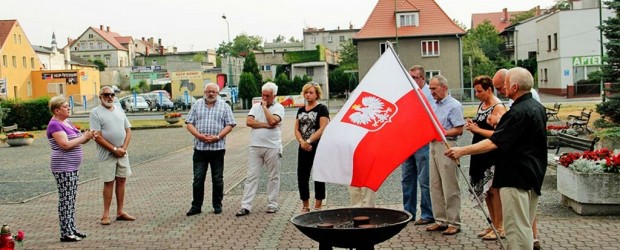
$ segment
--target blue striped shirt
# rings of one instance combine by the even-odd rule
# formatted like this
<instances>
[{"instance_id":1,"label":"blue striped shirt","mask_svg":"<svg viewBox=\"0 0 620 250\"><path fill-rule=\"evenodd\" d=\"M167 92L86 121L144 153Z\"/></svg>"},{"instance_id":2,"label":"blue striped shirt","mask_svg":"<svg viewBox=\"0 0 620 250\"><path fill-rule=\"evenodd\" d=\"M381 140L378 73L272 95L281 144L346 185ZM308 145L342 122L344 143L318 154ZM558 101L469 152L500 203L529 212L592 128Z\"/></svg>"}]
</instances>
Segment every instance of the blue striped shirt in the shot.
<instances>
[{"instance_id":1,"label":"blue striped shirt","mask_svg":"<svg viewBox=\"0 0 620 250\"><path fill-rule=\"evenodd\" d=\"M432 107L439 121L444 129L447 130L457 127L464 126L465 122L463 112L463 108L461 103L448 94L443 100L432 102Z\"/></svg>"},{"instance_id":2,"label":"blue striped shirt","mask_svg":"<svg viewBox=\"0 0 620 250\"><path fill-rule=\"evenodd\" d=\"M72 140L77 138L81 135L80 131L75 128L72 123L68 122L69 126L55 119L51 119L47 128L46 134L52 150L50 155L51 161L51 172L70 172L77 171L83 159L83 151L81 145L80 145L68 150L63 150L52 136L53 133L61 131L67 133L68 140Z\"/></svg>"},{"instance_id":3,"label":"blue striped shirt","mask_svg":"<svg viewBox=\"0 0 620 250\"><path fill-rule=\"evenodd\" d=\"M218 99L213 107L208 107L202 97L196 101L189 112L186 118L186 123L191 124L197 129L199 133L209 135L218 135L223 128L229 125L233 127L236 126L236 122L233 116L230 106L220 99ZM213 143L209 143L201 141L194 137L193 139L195 147L195 149L205 151L225 150L225 142L226 138L222 138L218 141Z\"/></svg>"}]
</instances>

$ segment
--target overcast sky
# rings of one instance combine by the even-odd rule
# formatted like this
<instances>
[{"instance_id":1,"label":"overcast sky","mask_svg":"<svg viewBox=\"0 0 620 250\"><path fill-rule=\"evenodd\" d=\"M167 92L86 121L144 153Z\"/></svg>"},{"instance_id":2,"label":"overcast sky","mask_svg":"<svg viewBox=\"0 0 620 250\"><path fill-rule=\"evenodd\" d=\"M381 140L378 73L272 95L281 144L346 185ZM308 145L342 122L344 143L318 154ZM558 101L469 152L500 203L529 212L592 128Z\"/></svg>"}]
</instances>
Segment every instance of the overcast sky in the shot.
<instances>
[{"instance_id":1,"label":"overcast sky","mask_svg":"<svg viewBox=\"0 0 620 250\"><path fill-rule=\"evenodd\" d=\"M312 27L329 29L346 28L351 24L356 28L361 29L378 0L263 0L259 1L251 0L122 0L89 1L51 0L2 0L0 7L0 20L17 19L22 26L32 44L50 46L52 32L55 32L59 47L67 45L67 37L75 38L82 34L88 27L110 26L110 29L124 36L131 36L135 39L147 37L161 38L164 46L177 46L180 51L215 49L220 42L227 40L227 26L221 15L225 13L230 26L230 39L243 32L249 35L257 35L269 42L279 35L293 36L301 40L303 27ZM555 0L435 0L449 17L455 19L468 26L471 22L471 13L501 12L504 7L511 11L527 10L540 5L542 9L551 6Z\"/></svg>"}]
</instances>

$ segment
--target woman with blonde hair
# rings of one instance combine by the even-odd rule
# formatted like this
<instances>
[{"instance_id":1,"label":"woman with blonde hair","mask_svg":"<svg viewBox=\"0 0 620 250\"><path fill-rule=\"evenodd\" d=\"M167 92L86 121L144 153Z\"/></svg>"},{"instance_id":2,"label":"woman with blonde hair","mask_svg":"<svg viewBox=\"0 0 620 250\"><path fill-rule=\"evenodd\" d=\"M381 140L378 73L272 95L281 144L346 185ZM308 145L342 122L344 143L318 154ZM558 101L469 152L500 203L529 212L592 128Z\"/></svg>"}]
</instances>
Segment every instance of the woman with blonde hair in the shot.
<instances>
[{"instance_id":1,"label":"woman with blonde hair","mask_svg":"<svg viewBox=\"0 0 620 250\"><path fill-rule=\"evenodd\" d=\"M58 204L58 210L61 234L60 241L65 242L75 242L87 237L86 233L79 231L76 226L76 203L78 178L78 170L83 158L83 153L81 145L87 142L95 136L89 131L82 133L67 119L70 115L70 108L65 98L58 96L50 99L48 104L52 117L48 124L46 134L51 147L51 170L56 180L57 184L59 197Z\"/></svg>"},{"instance_id":2,"label":"woman with blonde hair","mask_svg":"<svg viewBox=\"0 0 620 250\"><path fill-rule=\"evenodd\" d=\"M304 106L299 109L296 116L295 125L295 137L300 144L298 150L298 166L297 170L298 186L302 203L302 213L310 212L309 203L310 194L309 185L310 175L316 151L319 141L324 129L327 125L329 121L329 111L325 105L317 103L322 93L321 87L317 83L311 82L304 85L301 93L306 102ZM321 209L323 199L325 199L325 183L314 181L315 197L315 202L314 209L317 210Z\"/></svg>"}]
</instances>

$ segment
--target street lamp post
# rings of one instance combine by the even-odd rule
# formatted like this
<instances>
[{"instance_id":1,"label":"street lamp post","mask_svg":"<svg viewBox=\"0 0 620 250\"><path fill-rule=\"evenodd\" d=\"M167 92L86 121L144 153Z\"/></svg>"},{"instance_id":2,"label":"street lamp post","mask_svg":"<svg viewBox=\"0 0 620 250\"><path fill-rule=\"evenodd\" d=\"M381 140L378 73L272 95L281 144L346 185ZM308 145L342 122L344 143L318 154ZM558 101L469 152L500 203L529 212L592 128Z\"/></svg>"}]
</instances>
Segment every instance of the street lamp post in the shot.
<instances>
[{"instance_id":1,"label":"street lamp post","mask_svg":"<svg viewBox=\"0 0 620 250\"><path fill-rule=\"evenodd\" d=\"M600 69L602 73L603 71L603 64L604 50L603 33L602 29L603 21L603 12L602 8L603 2L602 0L599 0L599 29L600 49L600 54L601 58L600 63ZM601 75L600 84L600 89L602 98L602 102L605 102L606 98L606 97L603 78Z\"/></svg>"},{"instance_id":2,"label":"street lamp post","mask_svg":"<svg viewBox=\"0 0 620 250\"><path fill-rule=\"evenodd\" d=\"M227 60L228 64L228 71L227 84L229 87L233 87L233 80L231 64L231 49L229 46L228 52L228 56ZM228 44L230 46L231 46L230 41L230 34L229 23L225 14L223 14L222 17L226 23L227 24Z\"/></svg>"}]
</instances>

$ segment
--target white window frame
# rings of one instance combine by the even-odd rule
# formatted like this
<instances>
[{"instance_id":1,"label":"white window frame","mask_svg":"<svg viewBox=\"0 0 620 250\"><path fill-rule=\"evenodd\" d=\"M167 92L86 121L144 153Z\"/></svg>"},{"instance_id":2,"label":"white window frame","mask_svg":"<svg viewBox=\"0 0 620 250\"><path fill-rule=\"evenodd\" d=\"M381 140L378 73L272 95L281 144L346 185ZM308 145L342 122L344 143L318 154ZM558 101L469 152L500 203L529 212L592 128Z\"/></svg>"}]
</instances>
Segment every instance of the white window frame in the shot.
<instances>
[{"instance_id":1,"label":"white window frame","mask_svg":"<svg viewBox=\"0 0 620 250\"><path fill-rule=\"evenodd\" d=\"M424 57L435 57L440 56L440 41L438 40L425 40L421 41L421 56ZM435 41L437 46L436 50L434 47ZM425 49L426 47L426 51L425 53Z\"/></svg>"},{"instance_id":2,"label":"white window frame","mask_svg":"<svg viewBox=\"0 0 620 250\"><path fill-rule=\"evenodd\" d=\"M342 42L346 41L345 40L345 36L343 35L342 35L339 37L339 41Z\"/></svg>"},{"instance_id":3,"label":"white window frame","mask_svg":"<svg viewBox=\"0 0 620 250\"><path fill-rule=\"evenodd\" d=\"M379 55L382 55L385 51L386 47L386 43L380 43L379 46ZM391 42L394 48L395 47L397 46L397 43L395 42Z\"/></svg>"},{"instance_id":4,"label":"white window frame","mask_svg":"<svg viewBox=\"0 0 620 250\"><path fill-rule=\"evenodd\" d=\"M411 26L415 27L419 26L419 13L417 12L408 12L404 13L397 13L397 17L396 19L397 23L397 27L402 27Z\"/></svg>"},{"instance_id":5,"label":"white window frame","mask_svg":"<svg viewBox=\"0 0 620 250\"><path fill-rule=\"evenodd\" d=\"M425 75L426 79L430 79L429 80L433 77L437 75L440 75L441 74L440 70L425 70Z\"/></svg>"},{"instance_id":6,"label":"white window frame","mask_svg":"<svg viewBox=\"0 0 620 250\"><path fill-rule=\"evenodd\" d=\"M330 43L334 42L333 41L333 37L332 36L328 36L327 38L327 42Z\"/></svg>"},{"instance_id":7,"label":"white window frame","mask_svg":"<svg viewBox=\"0 0 620 250\"><path fill-rule=\"evenodd\" d=\"M316 37L311 37L310 39L312 44L315 44L317 40Z\"/></svg>"}]
</instances>

